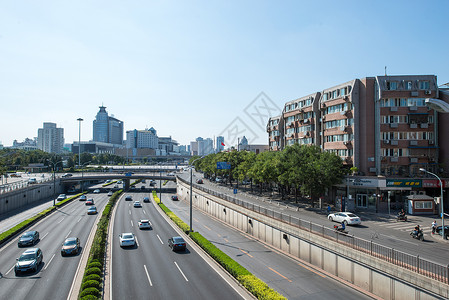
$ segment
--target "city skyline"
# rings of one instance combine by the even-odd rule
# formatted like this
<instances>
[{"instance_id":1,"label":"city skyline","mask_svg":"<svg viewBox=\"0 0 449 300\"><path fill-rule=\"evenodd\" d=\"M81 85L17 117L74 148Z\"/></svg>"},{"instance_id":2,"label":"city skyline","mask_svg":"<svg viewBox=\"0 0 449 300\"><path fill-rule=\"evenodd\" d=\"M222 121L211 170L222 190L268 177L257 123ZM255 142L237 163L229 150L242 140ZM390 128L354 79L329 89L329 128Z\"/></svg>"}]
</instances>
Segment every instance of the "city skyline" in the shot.
<instances>
[{"instance_id":1,"label":"city skyline","mask_svg":"<svg viewBox=\"0 0 449 300\"><path fill-rule=\"evenodd\" d=\"M0 74L0 96L2 100L2 110L0 142L5 146L37 136L37 129L45 122L55 123L63 129L66 143L78 140L78 118L85 119L81 124L81 140L92 140L92 122L99 106L103 103L111 114L125 123L124 131L153 127L157 128L160 136L173 136L180 144L187 145L198 136L215 137L225 135L226 144L235 145L227 136L229 132L244 128L253 134L245 134L251 143L267 143L267 135L257 118L279 115L284 103L319 90L324 86L332 86L348 80L367 76L413 74L438 76L438 82L443 84L449 81L445 52L449 49L445 30L449 24L445 14L449 7L448 1L435 1L424 18L421 1L364 3L350 0L344 4L331 1L274 3L270 2L188 3L155 3L137 2L124 5L118 2L98 3L30 3L23 5L12 2L0 4L0 64L3 70ZM254 111L262 103L271 103L271 109L252 119Z\"/></svg>"}]
</instances>

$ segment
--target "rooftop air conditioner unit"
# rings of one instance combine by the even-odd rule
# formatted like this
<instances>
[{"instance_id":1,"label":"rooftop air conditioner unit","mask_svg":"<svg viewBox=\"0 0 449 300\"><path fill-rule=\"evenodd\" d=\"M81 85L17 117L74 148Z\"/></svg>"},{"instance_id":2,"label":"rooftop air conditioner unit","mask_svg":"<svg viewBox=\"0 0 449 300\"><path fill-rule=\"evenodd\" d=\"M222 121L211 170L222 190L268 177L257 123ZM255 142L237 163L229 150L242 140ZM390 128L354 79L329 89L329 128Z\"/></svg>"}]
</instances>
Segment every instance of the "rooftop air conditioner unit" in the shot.
<instances>
[{"instance_id":1,"label":"rooftop air conditioner unit","mask_svg":"<svg viewBox=\"0 0 449 300\"><path fill-rule=\"evenodd\" d=\"M417 191L410 191L410 195L417 195Z\"/></svg>"},{"instance_id":2,"label":"rooftop air conditioner unit","mask_svg":"<svg viewBox=\"0 0 449 300\"><path fill-rule=\"evenodd\" d=\"M426 195L426 192L424 191L419 191L418 194L421 195Z\"/></svg>"}]
</instances>

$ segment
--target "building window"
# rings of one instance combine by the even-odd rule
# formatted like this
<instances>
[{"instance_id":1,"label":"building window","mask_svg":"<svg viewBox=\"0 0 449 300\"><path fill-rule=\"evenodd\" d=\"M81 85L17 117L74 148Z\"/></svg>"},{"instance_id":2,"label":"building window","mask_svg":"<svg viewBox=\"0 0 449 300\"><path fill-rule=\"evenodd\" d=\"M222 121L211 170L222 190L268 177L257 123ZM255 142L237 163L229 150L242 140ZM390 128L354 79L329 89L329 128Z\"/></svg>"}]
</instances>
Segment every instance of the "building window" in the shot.
<instances>
[{"instance_id":1,"label":"building window","mask_svg":"<svg viewBox=\"0 0 449 300\"><path fill-rule=\"evenodd\" d=\"M412 81L406 81L404 85L404 88L407 90L411 90L412 88Z\"/></svg>"},{"instance_id":2,"label":"building window","mask_svg":"<svg viewBox=\"0 0 449 300\"><path fill-rule=\"evenodd\" d=\"M414 204L415 209L432 209L433 205L432 207L432 201L415 201Z\"/></svg>"},{"instance_id":3,"label":"building window","mask_svg":"<svg viewBox=\"0 0 449 300\"><path fill-rule=\"evenodd\" d=\"M419 89L423 90L427 90L430 89L430 82L428 81L420 81L419 84Z\"/></svg>"},{"instance_id":4,"label":"building window","mask_svg":"<svg viewBox=\"0 0 449 300\"><path fill-rule=\"evenodd\" d=\"M397 82L391 81L393 82L387 82L387 90L397 90Z\"/></svg>"}]
</instances>

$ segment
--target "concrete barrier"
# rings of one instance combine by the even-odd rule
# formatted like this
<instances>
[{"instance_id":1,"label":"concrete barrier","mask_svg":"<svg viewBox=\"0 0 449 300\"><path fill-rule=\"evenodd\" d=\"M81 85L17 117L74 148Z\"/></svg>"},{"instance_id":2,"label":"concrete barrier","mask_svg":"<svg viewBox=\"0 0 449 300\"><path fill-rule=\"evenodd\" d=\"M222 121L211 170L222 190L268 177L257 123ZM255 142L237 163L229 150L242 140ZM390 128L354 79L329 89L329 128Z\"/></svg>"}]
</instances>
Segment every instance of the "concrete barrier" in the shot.
<instances>
[{"instance_id":1,"label":"concrete barrier","mask_svg":"<svg viewBox=\"0 0 449 300\"><path fill-rule=\"evenodd\" d=\"M192 201L197 208L249 234L254 237L319 268L384 299L414 299L418 300L429 299L449 299L449 285L429 278L407 269L399 267L388 262L366 254L314 233L300 229L284 222L266 216L193 188ZM177 193L181 200L189 201L189 185L178 180L177 185Z\"/></svg>"}]
</instances>

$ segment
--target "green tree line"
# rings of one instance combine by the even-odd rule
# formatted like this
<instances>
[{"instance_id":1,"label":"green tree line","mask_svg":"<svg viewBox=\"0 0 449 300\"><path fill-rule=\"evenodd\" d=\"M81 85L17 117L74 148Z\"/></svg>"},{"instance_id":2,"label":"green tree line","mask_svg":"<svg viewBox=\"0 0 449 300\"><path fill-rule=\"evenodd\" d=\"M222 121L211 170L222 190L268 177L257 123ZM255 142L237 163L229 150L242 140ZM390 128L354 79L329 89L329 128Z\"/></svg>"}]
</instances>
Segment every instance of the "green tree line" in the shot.
<instances>
[{"instance_id":1,"label":"green tree line","mask_svg":"<svg viewBox=\"0 0 449 300\"><path fill-rule=\"evenodd\" d=\"M326 190L336 184L341 183L345 175L348 171L340 157L333 153L322 151L319 147L315 146L303 145L296 144L287 147L282 151L270 151L257 154L246 151L238 151L222 152L214 154L210 154L198 160L198 156L191 158L190 163L194 161L194 166L196 170L203 172L206 178L213 178L220 177L225 179L227 184L237 184L245 180L251 181L251 189L254 183L261 193L264 189L276 187L283 198L288 194L295 194L295 199L298 200L298 195L309 195L312 201L325 194ZM231 164L231 170L223 170L217 169L217 162L227 162Z\"/></svg>"}]
</instances>

